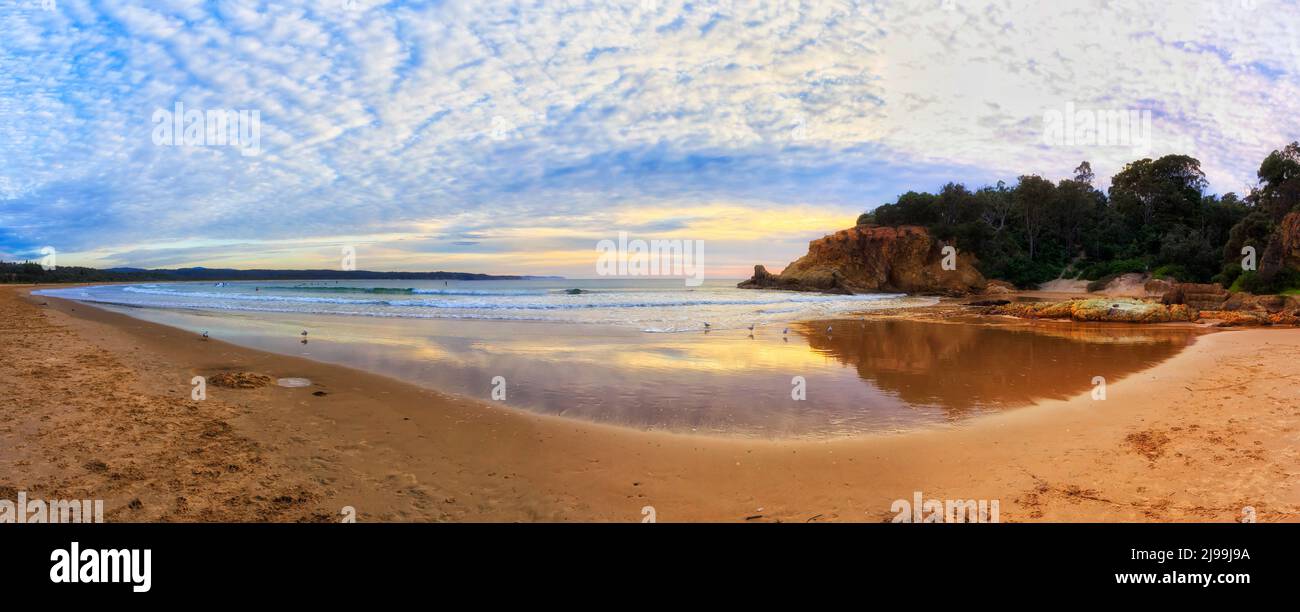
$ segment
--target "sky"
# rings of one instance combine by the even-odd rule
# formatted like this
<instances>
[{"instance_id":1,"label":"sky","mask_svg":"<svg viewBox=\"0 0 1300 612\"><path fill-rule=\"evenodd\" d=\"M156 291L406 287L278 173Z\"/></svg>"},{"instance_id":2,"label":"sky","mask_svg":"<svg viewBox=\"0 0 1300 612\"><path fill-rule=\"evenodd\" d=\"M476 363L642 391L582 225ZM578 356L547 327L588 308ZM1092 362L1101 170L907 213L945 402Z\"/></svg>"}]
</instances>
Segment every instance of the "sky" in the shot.
<instances>
[{"instance_id":1,"label":"sky","mask_svg":"<svg viewBox=\"0 0 1300 612\"><path fill-rule=\"evenodd\" d=\"M0 260L39 259L42 246L56 249L59 266L338 268L343 247L352 247L357 269L594 276L598 241L618 238L704 240L706 272L713 277L745 277L759 262L776 271L805 252L808 241L853 224L857 215L910 190L935 190L950 180L976 187L1029 174L1066 179L1081 160L1089 160L1102 185L1128 161L1178 152L1200 158L1213 192L1246 192L1264 155L1300 137L1300 7L1294 0L1220 0L1216 2L919 0L866 2L606 0L429 2L366 0L0 0ZM245 111L227 144L201 131L170 130L176 108L213 114ZM1067 114L1079 121L1118 114L1134 118L1129 131L1067 139L1047 127Z\"/></svg>"}]
</instances>

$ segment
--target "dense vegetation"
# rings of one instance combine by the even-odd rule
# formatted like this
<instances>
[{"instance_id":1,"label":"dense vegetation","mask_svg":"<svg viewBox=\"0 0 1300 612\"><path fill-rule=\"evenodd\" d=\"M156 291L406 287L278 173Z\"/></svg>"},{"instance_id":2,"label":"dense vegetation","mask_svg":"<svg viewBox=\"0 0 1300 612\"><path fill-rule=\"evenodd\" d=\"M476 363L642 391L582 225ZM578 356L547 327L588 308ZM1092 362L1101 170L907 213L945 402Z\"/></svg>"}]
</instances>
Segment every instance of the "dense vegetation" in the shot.
<instances>
[{"instance_id":1,"label":"dense vegetation","mask_svg":"<svg viewBox=\"0 0 1300 612\"><path fill-rule=\"evenodd\" d=\"M41 264L33 262L24 262L20 263L0 261L0 282L13 283L66 283L171 280L159 274L154 274L147 271L124 271L104 270L82 267L57 267L51 270L44 269Z\"/></svg>"},{"instance_id":2,"label":"dense vegetation","mask_svg":"<svg viewBox=\"0 0 1300 612\"><path fill-rule=\"evenodd\" d=\"M547 278L543 277L499 276L468 273L444 272L389 272L329 270L251 270L196 268L147 270L132 268L118 268L103 270L91 268L59 266L48 271L36 262L0 262L0 282L19 283L133 282L154 281L222 281L245 280L348 280L371 279L438 280L511 280L525 278Z\"/></svg>"},{"instance_id":3,"label":"dense vegetation","mask_svg":"<svg viewBox=\"0 0 1300 612\"><path fill-rule=\"evenodd\" d=\"M1296 271L1287 269L1281 233L1282 218L1300 207L1300 144L1294 143L1264 159L1258 172L1259 182L1244 199L1233 192L1220 196L1205 193L1207 182L1197 159L1179 154L1131 162L1112 178L1107 194L1095 188L1090 163L1082 162L1071 178L1054 183L1037 175L1021 176L1013 187L1001 182L972 191L958 182L945 184L937 194L910 192L859 217L859 223L924 225L936 236L975 253L985 276L1009 281L1023 287L1058 278L1105 279L1121 273L1143 272L1187 282L1215 282L1256 293L1278 292L1300 286ZM1259 271L1242 273L1242 246L1256 247Z\"/></svg>"}]
</instances>

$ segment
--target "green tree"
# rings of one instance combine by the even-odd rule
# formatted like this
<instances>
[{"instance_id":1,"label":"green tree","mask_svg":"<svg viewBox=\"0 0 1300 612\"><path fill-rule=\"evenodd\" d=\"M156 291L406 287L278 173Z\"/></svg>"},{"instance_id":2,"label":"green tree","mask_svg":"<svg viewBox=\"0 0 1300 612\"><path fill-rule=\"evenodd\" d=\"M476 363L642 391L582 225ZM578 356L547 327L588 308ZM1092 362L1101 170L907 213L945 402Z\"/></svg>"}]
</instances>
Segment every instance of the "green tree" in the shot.
<instances>
[{"instance_id":1,"label":"green tree","mask_svg":"<svg viewBox=\"0 0 1300 612\"><path fill-rule=\"evenodd\" d=\"M1106 197L1092 186L1093 175L1089 163L1085 161L1075 171L1075 179L1060 181L1057 186L1056 208L1053 215L1056 227L1056 231L1064 245L1066 259L1072 260L1079 255L1079 249L1085 238L1086 227L1095 223L1099 210L1105 206Z\"/></svg>"},{"instance_id":2,"label":"green tree","mask_svg":"<svg viewBox=\"0 0 1300 612\"><path fill-rule=\"evenodd\" d=\"M1275 150L1264 159L1257 173L1260 183L1255 198L1259 206L1277 222L1294 209L1300 201L1300 143L1293 142L1280 150Z\"/></svg>"},{"instance_id":3,"label":"green tree","mask_svg":"<svg viewBox=\"0 0 1300 612\"><path fill-rule=\"evenodd\" d=\"M1049 219L1049 211L1054 208L1057 194L1055 186L1049 181L1037 175L1021 176L1013 194L1013 200L1017 209L1027 245L1027 254L1030 261L1035 259L1037 246Z\"/></svg>"}]
</instances>

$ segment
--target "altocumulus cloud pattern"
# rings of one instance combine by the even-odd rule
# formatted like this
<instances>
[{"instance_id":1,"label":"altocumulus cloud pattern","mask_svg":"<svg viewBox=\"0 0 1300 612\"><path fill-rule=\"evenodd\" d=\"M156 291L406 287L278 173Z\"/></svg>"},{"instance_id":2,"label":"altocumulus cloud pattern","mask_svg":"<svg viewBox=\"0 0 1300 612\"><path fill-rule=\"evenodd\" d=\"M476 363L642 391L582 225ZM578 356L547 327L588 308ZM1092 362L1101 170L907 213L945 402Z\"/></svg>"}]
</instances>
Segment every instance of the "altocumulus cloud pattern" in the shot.
<instances>
[{"instance_id":1,"label":"altocumulus cloud pattern","mask_svg":"<svg viewBox=\"0 0 1300 612\"><path fill-rule=\"evenodd\" d=\"M1184 152L1201 158L1214 192L1243 191L1253 184L1256 161L1295 138L1300 66L1300 7L1288 0L1259 0L1169 4L1131 0L854 2L777 0L681 3L664 0L449 2L358 0L2 0L0 6L0 258L30 257L43 245L57 245L62 264L174 266L200 261L242 266L323 266L337 258L339 242L358 243L371 269L421 268L430 259L467 271L587 272L592 244L618 230L710 240L711 265L738 272L758 258L748 245L767 237L764 260L787 261L815 236L908 189L930 189L950 177L980 185L1031 171L1059 179L1086 158L1103 178L1134 158L1129 148L1043 145L1043 112L1066 106L1151 111L1151 156ZM249 157L230 147L164 147L153 144L151 116L180 102L189 108L257 110L261 118L261 154ZM797 219L803 230L765 233L763 215Z\"/></svg>"}]
</instances>

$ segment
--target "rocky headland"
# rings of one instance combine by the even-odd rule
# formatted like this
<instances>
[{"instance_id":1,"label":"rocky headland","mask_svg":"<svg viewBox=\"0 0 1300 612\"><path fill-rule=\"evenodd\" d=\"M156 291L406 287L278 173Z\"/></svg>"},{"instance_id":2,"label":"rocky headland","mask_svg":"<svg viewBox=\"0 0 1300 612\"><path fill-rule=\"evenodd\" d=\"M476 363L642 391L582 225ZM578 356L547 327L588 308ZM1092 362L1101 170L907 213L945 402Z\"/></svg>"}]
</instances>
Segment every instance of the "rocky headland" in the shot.
<instances>
[{"instance_id":1,"label":"rocky headland","mask_svg":"<svg viewBox=\"0 0 1300 612\"><path fill-rule=\"evenodd\" d=\"M756 265L753 277L737 285L741 288L804 291L840 294L891 292L958 297L976 295L1002 299L981 299L965 304L983 314L1035 319L1063 319L1079 321L1148 323L1197 322L1219 326L1300 324L1300 296L1262 295L1230 291L1216 284L1180 283L1172 280L1152 278L1150 274L1127 274L1092 283L1059 280L1042 289L1051 294L1076 285L1077 297L1058 295L1046 301L1017 300L1018 289L1006 281L986 279L977 268L975 256L963 252L945 253L945 242L935 239L925 227L908 225L894 227L863 224L810 241L808 253L788 265L780 274L771 274L763 265ZM945 258L954 265L944 267Z\"/></svg>"},{"instance_id":2,"label":"rocky headland","mask_svg":"<svg viewBox=\"0 0 1300 612\"><path fill-rule=\"evenodd\" d=\"M957 251L952 270L944 267L944 243L933 238L925 227L860 225L811 241L808 253L790 264L779 274L770 274L762 264L755 266L754 277L737 285L742 288L843 293L891 292L961 296L983 291L989 283L976 267L974 256Z\"/></svg>"}]
</instances>

